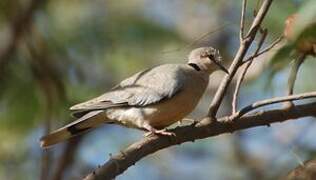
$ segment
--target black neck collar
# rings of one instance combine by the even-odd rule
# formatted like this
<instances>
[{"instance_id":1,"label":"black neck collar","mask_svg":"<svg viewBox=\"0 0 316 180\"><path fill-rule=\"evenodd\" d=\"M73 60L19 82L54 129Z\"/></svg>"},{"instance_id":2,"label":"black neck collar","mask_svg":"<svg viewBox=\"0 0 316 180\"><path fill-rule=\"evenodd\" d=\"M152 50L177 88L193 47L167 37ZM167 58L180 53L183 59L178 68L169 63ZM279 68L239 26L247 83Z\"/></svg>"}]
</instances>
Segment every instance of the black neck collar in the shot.
<instances>
[{"instance_id":1,"label":"black neck collar","mask_svg":"<svg viewBox=\"0 0 316 180\"><path fill-rule=\"evenodd\" d=\"M201 69L197 64L193 63L188 63L188 65L192 67L197 71L201 71Z\"/></svg>"}]
</instances>

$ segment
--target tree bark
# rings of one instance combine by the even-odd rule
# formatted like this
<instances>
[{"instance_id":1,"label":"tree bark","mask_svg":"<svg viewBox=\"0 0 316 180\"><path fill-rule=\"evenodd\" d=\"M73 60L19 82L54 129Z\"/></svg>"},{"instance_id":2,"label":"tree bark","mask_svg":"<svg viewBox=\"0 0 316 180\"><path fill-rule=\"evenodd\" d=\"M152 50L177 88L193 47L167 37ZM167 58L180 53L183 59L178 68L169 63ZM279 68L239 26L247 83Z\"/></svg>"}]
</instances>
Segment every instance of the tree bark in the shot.
<instances>
[{"instance_id":1,"label":"tree bark","mask_svg":"<svg viewBox=\"0 0 316 180\"><path fill-rule=\"evenodd\" d=\"M143 139L131 145L127 148L116 155L111 157L110 160L90 174L84 180L96 180L103 179L101 180L112 179L121 174L131 166L148 155L168 147L190 141L192 142L198 139L202 139L215 136L226 133L232 133L232 132L249 128L261 126L270 126L271 123L281 122L311 116L316 116L316 102L298 105L290 109L279 109L259 112L241 117L230 122L228 116L221 118L216 122L207 120L209 118L202 119L199 123L173 129L172 131L177 135L173 137L159 136L154 135Z\"/></svg>"}]
</instances>

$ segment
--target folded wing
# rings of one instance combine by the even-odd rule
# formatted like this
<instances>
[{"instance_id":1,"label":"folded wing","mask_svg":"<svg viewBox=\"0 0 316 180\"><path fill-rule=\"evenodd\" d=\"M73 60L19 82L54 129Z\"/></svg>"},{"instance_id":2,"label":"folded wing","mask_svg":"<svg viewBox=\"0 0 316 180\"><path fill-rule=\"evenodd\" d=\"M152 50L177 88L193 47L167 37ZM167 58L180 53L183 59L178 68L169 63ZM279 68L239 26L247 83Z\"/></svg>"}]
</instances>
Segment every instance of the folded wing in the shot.
<instances>
[{"instance_id":1,"label":"folded wing","mask_svg":"<svg viewBox=\"0 0 316 180\"><path fill-rule=\"evenodd\" d=\"M182 72L178 65L163 65L155 68L149 69L138 73L127 79L123 81L118 85L114 87L111 91L91 100L78 104L70 108L70 109L75 117L80 117L85 114L92 111L99 110L103 110L109 108L116 107L139 106L145 106L157 103L165 99L169 99L180 91L183 86L183 81L185 77Z\"/></svg>"}]
</instances>

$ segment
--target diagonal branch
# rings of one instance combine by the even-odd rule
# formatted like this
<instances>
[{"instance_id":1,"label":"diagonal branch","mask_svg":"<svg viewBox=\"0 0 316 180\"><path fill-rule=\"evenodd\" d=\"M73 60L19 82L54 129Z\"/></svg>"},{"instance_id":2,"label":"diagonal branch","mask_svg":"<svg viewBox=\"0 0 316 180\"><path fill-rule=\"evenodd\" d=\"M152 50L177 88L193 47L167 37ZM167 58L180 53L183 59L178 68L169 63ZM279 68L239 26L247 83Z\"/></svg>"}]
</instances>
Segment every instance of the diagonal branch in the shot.
<instances>
[{"instance_id":1,"label":"diagonal branch","mask_svg":"<svg viewBox=\"0 0 316 180\"><path fill-rule=\"evenodd\" d=\"M143 139L131 145L127 148L116 155L111 157L110 160L83 179L88 180L96 180L101 179L103 180L112 179L121 174L131 166L143 158L162 149L175 145L196 140L215 136L226 133L232 133L232 132L249 128L268 125L272 123L281 122L311 116L316 116L316 102L294 106L291 110L280 109L267 111L241 117L233 121L225 121L228 117L220 118L217 122L211 123L208 118L204 119L199 123L195 125L191 125L177 128L171 131L175 133L176 137L158 136L154 135Z\"/></svg>"},{"instance_id":2,"label":"diagonal branch","mask_svg":"<svg viewBox=\"0 0 316 180\"><path fill-rule=\"evenodd\" d=\"M244 38L244 34L245 18L246 8L247 4L247 0L243 0L242 5L241 16L240 25L240 29L239 33L240 43Z\"/></svg>"},{"instance_id":3,"label":"diagonal branch","mask_svg":"<svg viewBox=\"0 0 316 180\"><path fill-rule=\"evenodd\" d=\"M247 72L253 61L250 61L246 63L246 67L243 70L237 81L235 90L233 95L232 106L232 114L236 113L237 111L237 100L241 84L244 79L245 76ZM262 46L267 36L267 30L266 28L263 32L258 44L258 45L255 51L254 55L258 54L258 53Z\"/></svg>"},{"instance_id":4,"label":"diagonal branch","mask_svg":"<svg viewBox=\"0 0 316 180\"><path fill-rule=\"evenodd\" d=\"M226 92L230 83L238 69L241 65L244 58L257 33L260 26L270 6L273 0L265 0L262 5L249 30L245 38L241 43L240 41L240 46L237 52L229 69L229 74L225 76L216 93L212 101L209 109L208 116L212 119L216 119L215 117Z\"/></svg>"}]
</instances>

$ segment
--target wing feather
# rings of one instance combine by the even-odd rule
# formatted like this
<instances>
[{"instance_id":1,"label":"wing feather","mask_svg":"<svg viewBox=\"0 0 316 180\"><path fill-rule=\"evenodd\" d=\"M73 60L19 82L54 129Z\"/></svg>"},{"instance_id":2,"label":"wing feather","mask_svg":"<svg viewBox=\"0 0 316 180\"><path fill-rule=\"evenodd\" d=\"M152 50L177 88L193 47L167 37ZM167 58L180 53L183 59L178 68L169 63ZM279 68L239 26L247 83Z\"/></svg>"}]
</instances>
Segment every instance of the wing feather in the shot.
<instances>
[{"instance_id":1,"label":"wing feather","mask_svg":"<svg viewBox=\"0 0 316 180\"><path fill-rule=\"evenodd\" d=\"M70 108L75 114L84 112L85 113L95 110L107 109L112 107L135 106L145 106L157 103L165 99L170 98L180 91L183 86L184 79L185 77L179 65L171 64L163 65L150 69L140 72L123 81L118 85L116 86L110 91L98 97L93 99L76 105Z\"/></svg>"}]
</instances>

